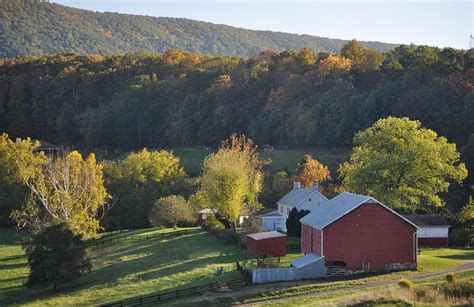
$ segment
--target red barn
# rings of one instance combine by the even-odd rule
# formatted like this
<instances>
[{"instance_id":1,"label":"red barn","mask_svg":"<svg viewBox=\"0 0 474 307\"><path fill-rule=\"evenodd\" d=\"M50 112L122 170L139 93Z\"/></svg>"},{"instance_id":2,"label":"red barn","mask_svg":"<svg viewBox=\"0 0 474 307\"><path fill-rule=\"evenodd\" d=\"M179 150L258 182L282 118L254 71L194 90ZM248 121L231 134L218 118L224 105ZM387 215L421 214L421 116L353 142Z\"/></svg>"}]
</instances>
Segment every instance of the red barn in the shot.
<instances>
[{"instance_id":1,"label":"red barn","mask_svg":"<svg viewBox=\"0 0 474 307\"><path fill-rule=\"evenodd\" d=\"M275 231L271 231L269 232L264 232L251 234L247 235L247 249L249 253L255 256L264 257L275 257L284 256L286 253L286 235Z\"/></svg>"},{"instance_id":2,"label":"red barn","mask_svg":"<svg viewBox=\"0 0 474 307\"><path fill-rule=\"evenodd\" d=\"M371 197L344 192L333 198L326 203L322 204L300 220L302 224L302 253L314 253L325 257L326 265L344 266L348 271L370 270L375 271L408 268L416 268L417 258L417 226L410 221Z\"/></svg>"}]
</instances>

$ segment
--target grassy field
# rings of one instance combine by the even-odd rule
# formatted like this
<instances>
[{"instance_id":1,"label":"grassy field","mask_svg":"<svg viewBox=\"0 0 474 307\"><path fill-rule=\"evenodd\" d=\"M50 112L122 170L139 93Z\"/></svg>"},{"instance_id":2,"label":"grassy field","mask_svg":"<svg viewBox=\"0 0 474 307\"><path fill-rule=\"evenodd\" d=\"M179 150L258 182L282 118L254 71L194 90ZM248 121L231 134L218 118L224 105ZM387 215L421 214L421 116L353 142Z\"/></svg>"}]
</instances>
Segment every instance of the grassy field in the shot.
<instances>
[{"instance_id":1,"label":"grassy field","mask_svg":"<svg viewBox=\"0 0 474 307\"><path fill-rule=\"evenodd\" d=\"M271 302L267 303L255 304L257 306L318 306L322 305L327 306L340 306L360 304L365 302L367 305L363 306L412 306L413 300L413 296L405 291L399 289L398 285L391 285L372 288L368 290L347 291L343 293L339 293L327 294L316 297L304 297L283 299L277 302ZM446 277L442 276L436 278L414 281L415 288L420 286L429 287L446 282ZM465 281L474 282L474 269L456 274L457 281ZM307 293L313 293L328 290L336 290L344 287L336 284L331 287L321 287L320 289ZM443 301L444 297L439 301L429 305L441 306L450 305ZM296 293L300 295L305 293Z\"/></svg>"},{"instance_id":2,"label":"grassy field","mask_svg":"<svg viewBox=\"0 0 474 307\"><path fill-rule=\"evenodd\" d=\"M70 284L63 286L60 293L54 293L49 289L36 288L28 289L21 285L27 280L28 266L22 250L19 244L23 236L10 229L0 229L0 306L13 304L36 305L85 305L113 302L127 298L141 296L176 287L204 284L211 281L232 279L240 276L235 269L235 262L239 260L248 259L246 251L232 245L227 245L201 232L184 236L162 239L156 239L139 242L123 242L103 248L95 247L90 249L89 253L93 263L93 271ZM143 235L170 230L160 230L153 229L127 232L129 234L139 234ZM215 273L219 266L225 268L225 273L221 276L217 277ZM127 234L123 233L118 235L122 236Z\"/></svg>"},{"instance_id":3,"label":"grassy field","mask_svg":"<svg viewBox=\"0 0 474 307\"><path fill-rule=\"evenodd\" d=\"M331 168L334 169L347 158L350 152L350 148L346 147L312 147L308 148L284 149L275 148L269 151L260 151L261 158L270 159L272 162L269 167L272 172L275 172L281 170L286 170L292 173L295 169L298 163L300 163L306 154L311 154L312 156ZM201 172L201 166L202 162L206 156L213 152L213 150L208 150L201 147L175 147L164 149L171 151L180 158L182 164L188 174L197 175ZM118 156L110 157L113 159L122 159L126 157L127 153L123 153Z\"/></svg>"}]
</instances>

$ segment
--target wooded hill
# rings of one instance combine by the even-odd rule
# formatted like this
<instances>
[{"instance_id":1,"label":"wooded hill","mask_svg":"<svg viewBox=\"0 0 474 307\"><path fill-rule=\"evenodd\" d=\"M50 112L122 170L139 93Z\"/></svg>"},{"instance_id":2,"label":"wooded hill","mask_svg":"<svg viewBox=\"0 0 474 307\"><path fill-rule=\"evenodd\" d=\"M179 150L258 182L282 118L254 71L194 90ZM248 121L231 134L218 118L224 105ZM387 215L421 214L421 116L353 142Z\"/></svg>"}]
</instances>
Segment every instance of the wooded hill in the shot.
<instances>
[{"instance_id":1,"label":"wooded hill","mask_svg":"<svg viewBox=\"0 0 474 307\"><path fill-rule=\"evenodd\" d=\"M347 41L307 35L300 35L267 31L256 31L181 18L161 18L113 13L102 13L72 8L56 4L41 2L37 0L0 0L0 57L12 57L18 55L32 55L53 54L66 51L81 54L127 52L142 50L161 53L170 48L175 48L205 54L216 54L250 56L267 49L281 51L289 48L296 49L307 47L317 51L338 52L342 45ZM363 42L365 46L385 51L395 47L396 45L377 42Z\"/></svg>"},{"instance_id":2,"label":"wooded hill","mask_svg":"<svg viewBox=\"0 0 474 307\"><path fill-rule=\"evenodd\" d=\"M378 119L389 116L406 117L420 120L423 126L432 129L461 146L466 143L474 125L474 75L472 51L427 47L402 46L384 54L364 47L354 41L344 47L341 57L322 53L315 54L310 50L276 52L266 51L251 59L222 56L204 56L177 50L169 50L165 54L145 53L130 53L112 56L63 54L52 56L29 56L0 61L0 131L5 131L13 137L31 137L46 140L50 142L90 148L102 147L128 149L147 147L200 145L216 145L232 133L244 133L260 144L293 146L334 145L350 145L355 132L370 126Z\"/></svg>"}]
</instances>

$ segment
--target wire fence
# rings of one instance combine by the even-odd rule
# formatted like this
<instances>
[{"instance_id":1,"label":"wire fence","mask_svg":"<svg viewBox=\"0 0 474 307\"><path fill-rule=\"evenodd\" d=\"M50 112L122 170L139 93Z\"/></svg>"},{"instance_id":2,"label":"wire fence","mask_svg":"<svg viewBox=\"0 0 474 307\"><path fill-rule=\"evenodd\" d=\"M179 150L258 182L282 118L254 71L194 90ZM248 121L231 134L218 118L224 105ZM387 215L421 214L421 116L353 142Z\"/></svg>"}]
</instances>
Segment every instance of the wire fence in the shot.
<instances>
[{"instance_id":1,"label":"wire fence","mask_svg":"<svg viewBox=\"0 0 474 307\"><path fill-rule=\"evenodd\" d=\"M146 296L134 298L103 305L101 306L132 306L153 304L158 304L172 299L176 299L184 297L209 291L227 291L236 286L245 286L248 282L248 278L243 277L234 279L223 282L213 282L206 284L174 290L172 291L162 292Z\"/></svg>"},{"instance_id":2,"label":"wire fence","mask_svg":"<svg viewBox=\"0 0 474 307\"><path fill-rule=\"evenodd\" d=\"M113 238L99 239L87 242L87 246L90 247L95 246L102 247L123 242L142 241L160 238L168 238L181 236L191 234L199 233L202 230L198 229L185 229L183 230L179 230L165 233L147 234L137 235L129 234L131 235L120 236Z\"/></svg>"}]
</instances>

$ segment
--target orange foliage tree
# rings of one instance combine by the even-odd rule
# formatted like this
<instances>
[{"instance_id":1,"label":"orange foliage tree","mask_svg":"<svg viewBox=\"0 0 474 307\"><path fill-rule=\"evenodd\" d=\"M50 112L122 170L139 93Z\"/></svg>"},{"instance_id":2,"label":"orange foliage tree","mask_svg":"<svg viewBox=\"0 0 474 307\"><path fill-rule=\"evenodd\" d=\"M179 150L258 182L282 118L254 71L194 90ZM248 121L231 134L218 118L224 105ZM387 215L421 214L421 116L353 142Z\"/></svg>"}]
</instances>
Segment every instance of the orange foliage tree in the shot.
<instances>
[{"instance_id":1,"label":"orange foliage tree","mask_svg":"<svg viewBox=\"0 0 474 307\"><path fill-rule=\"evenodd\" d=\"M304 162L298 165L295 175L293 179L301 182L302 187L311 188L312 182L316 182L320 183L327 180L331 180L330 172L327 166L324 165L315 159L310 155L306 155Z\"/></svg>"}]
</instances>

